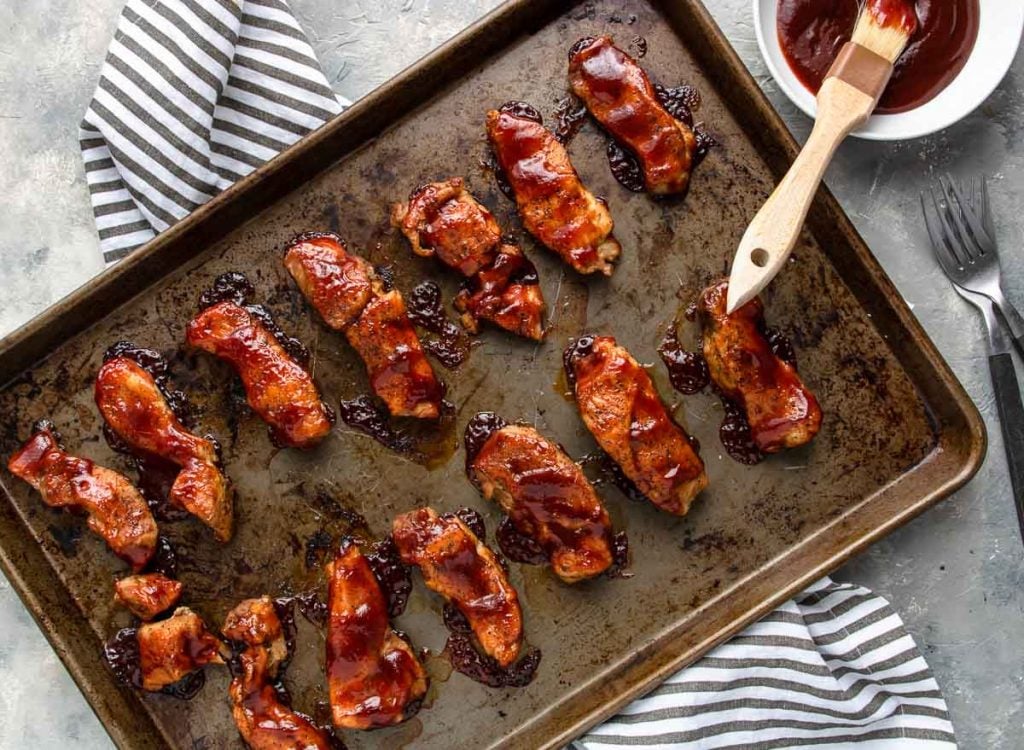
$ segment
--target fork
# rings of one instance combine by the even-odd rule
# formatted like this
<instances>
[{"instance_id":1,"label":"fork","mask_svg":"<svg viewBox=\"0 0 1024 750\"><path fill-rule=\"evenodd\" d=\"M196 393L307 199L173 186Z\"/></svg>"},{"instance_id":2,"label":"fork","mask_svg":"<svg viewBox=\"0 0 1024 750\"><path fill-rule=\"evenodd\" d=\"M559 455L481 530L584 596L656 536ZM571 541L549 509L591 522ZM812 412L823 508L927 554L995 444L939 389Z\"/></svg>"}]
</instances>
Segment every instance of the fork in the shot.
<instances>
[{"instance_id":1,"label":"fork","mask_svg":"<svg viewBox=\"0 0 1024 750\"><path fill-rule=\"evenodd\" d=\"M970 201L965 199L959 187L949 178L944 184L940 178L939 196L934 189L929 192L930 202L922 192L921 203L926 227L935 256L959 295L976 306L983 313L988 337L989 364L1021 536L1024 538L1024 411L1008 338L996 314L997 301L981 291L975 277L985 276L984 283L1002 294L999 285L999 269L994 240L988 243L990 260L979 261L978 269L983 262L987 268L980 274L976 271L964 272L962 258L969 257L966 221L969 215L981 231L986 232L977 214L989 215L987 189L983 180L972 180ZM1024 343L1017 334L1012 338L1020 351ZM1012 332L1011 316L1004 317ZM1006 302L1007 308L1016 316L1016 311ZM979 255L980 241L973 249ZM959 282L964 278L970 286ZM986 233L989 240L995 234Z\"/></svg>"},{"instance_id":2,"label":"fork","mask_svg":"<svg viewBox=\"0 0 1024 750\"><path fill-rule=\"evenodd\" d=\"M986 179L980 176L970 179L970 197L965 197L962 186L948 176L939 178L939 198L933 188L931 192L932 202L946 236L959 240L948 246L949 252L937 254L940 265L953 283L971 292L983 295L992 301L1009 328L1018 352L1024 357L1024 318L1006 298L1001 286L1001 271Z\"/></svg>"}]
</instances>

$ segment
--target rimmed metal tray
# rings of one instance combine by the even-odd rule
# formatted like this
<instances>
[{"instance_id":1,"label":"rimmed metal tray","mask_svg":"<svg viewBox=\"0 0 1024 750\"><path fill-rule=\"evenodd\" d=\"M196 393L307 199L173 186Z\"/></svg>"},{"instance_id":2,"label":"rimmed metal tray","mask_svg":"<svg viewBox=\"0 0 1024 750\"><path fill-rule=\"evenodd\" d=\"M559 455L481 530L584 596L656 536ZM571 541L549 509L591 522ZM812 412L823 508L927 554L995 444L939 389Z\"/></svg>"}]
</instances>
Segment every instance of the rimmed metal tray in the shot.
<instances>
[{"instance_id":1,"label":"rimmed metal tray","mask_svg":"<svg viewBox=\"0 0 1024 750\"><path fill-rule=\"evenodd\" d=\"M508 230L520 225L485 164L484 111L509 99L527 100L550 118L566 92L566 51L580 36L610 33L623 45L640 35L648 44L643 63L658 83L696 85L704 97L698 116L721 143L699 169L686 202L659 202L621 188L609 173L603 135L588 123L569 148L584 181L608 200L625 253L611 279L580 279L527 239L523 245L537 264L550 308L551 332L539 347L489 330L461 369L441 372L457 410L456 428L438 440L450 454L468 417L483 408L535 424L578 458L594 449L558 376L563 345L584 330L613 333L644 362L702 447L712 484L687 518L676 520L601 486L615 521L632 539L634 577L565 587L542 568L511 565L525 607L528 642L544 652L537 678L527 689L491 690L451 671L439 655L427 660L434 681L427 707L398 729L343 736L350 747L558 747L968 480L982 459L986 439L978 413L829 192L820 191L792 263L766 295L768 317L794 340L802 373L819 397L827 417L814 445L746 468L725 456L717 436L722 407L711 394L682 398L672 392L655 350L669 324L707 281L724 272L747 222L795 155L795 143L704 8L696 0L559 2L555 0L513 0L110 270L0 342L0 455L8 456L39 416L56 421L69 448L131 474L129 466L103 442L90 388L105 348L120 338L158 349L172 358L173 384L187 391L198 408L198 426L221 437L228 472L238 486L237 537L223 548L193 522L166 523L163 530L179 546L186 601L216 625L238 598L317 588L323 572L305 567L307 542L317 531L344 532L344 507L363 513L373 534L384 535L394 514L426 502L446 510L467 504L485 514L491 535L500 515L465 481L461 449L429 466L394 453L342 424L312 453L274 450L260 421L237 408L230 372L210 358L180 353L184 328L201 290L223 271L245 270L284 329L311 344L317 381L331 402L367 391L366 375L342 338L320 326L280 266L281 248L298 231L334 228L373 262L393 265L397 287L407 292L423 278L437 278L450 299L455 281L431 261L415 258L387 222L388 206L424 181L460 173ZM0 563L117 743L123 747L223 748L241 746L228 710L225 670L210 669L205 689L191 702L135 694L116 685L100 656L102 642L127 620L111 603L111 581L124 570L78 519L46 508L27 486L1 473ZM299 617L298 653L286 679L298 708L314 714L323 698L322 634ZM419 585L399 625L418 644L439 652L445 639L437 602ZM694 325L683 323L684 340L695 343Z\"/></svg>"}]
</instances>

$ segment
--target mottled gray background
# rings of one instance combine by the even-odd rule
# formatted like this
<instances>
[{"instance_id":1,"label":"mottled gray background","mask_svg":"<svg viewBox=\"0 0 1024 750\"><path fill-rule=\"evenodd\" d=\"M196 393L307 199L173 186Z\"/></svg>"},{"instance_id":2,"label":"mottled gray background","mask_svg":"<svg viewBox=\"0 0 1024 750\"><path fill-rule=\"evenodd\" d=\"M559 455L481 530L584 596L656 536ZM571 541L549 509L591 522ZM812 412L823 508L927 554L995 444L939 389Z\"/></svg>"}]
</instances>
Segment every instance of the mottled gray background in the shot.
<instances>
[{"instance_id":1,"label":"mottled gray background","mask_svg":"<svg viewBox=\"0 0 1024 750\"><path fill-rule=\"evenodd\" d=\"M835 577L865 584L889 598L921 646L947 698L962 748L1024 748L1024 557L1011 502L1005 462L989 380L980 319L949 289L921 239L916 193L944 169L963 175L982 170L991 176L1009 295L1024 305L1022 193L1024 189L1021 78L1024 60L1019 53L1008 78L980 109L963 122L935 136L897 144L847 141L829 172L826 180L980 407L990 429L990 455L978 476L968 487L844 567ZM102 269L77 144L77 125L89 99L123 0L0 0L0 253L0 335L9 332ZM490 0L291 0L337 92L357 99L500 3ZM109 739L5 579L0 581L0 748L111 747ZM705 0L712 13L800 140L807 136L810 122L777 91L760 58L752 29L750 0Z\"/></svg>"}]
</instances>

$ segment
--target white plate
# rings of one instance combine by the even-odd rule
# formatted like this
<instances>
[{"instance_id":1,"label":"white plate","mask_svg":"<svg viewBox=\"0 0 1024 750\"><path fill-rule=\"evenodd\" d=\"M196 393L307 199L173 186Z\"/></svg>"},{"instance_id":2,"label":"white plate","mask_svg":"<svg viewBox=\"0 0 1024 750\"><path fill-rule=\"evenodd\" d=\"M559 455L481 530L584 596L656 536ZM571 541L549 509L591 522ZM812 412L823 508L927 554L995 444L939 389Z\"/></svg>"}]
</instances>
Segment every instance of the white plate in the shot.
<instances>
[{"instance_id":1,"label":"white plate","mask_svg":"<svg viewBox=\"0 0 1024 750\"><path fill-rule=\"evenodd\" d=\"M954 80L932 100L906 113L873 115L863 128L852 134L858 137L875 140L895 140L919 137L944 128L960 120L981 104L1001 81L1012 63L1024 29L1024 0L980 0L980 15L977 41L971 54L963 68ZM815 114L815 98L793 73L780 48L777 31L777 0L753 0L754 26L760 50L772 75L784 93L802 110L812 118Z\"/></svg>"}]
</instances>

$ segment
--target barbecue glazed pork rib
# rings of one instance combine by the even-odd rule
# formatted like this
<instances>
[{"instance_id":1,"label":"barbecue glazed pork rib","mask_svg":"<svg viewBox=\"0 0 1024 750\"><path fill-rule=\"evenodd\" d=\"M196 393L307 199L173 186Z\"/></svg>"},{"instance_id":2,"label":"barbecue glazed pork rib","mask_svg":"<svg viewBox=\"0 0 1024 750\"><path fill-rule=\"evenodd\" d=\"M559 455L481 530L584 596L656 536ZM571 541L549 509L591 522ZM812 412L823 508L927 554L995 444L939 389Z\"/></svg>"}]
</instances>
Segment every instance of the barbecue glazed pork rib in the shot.
<instances>
[{"instance_id":1,"label":"barbecue glazed pork rib","mask_svg":"<svg viewBox=\"0 0 1024 750\"><path fill-rule=\"evenodd\" d=\"M394 204L391 215L391 223L407 237L415 254L426 257L437 256L440 261L468 278L493 263L501 237L500 228L490 211L476 200L465 188L463 178L454 177L447 180L423 185L412 192L407 203Z\"/></svg>"},{"instance_id":2,"label":"barbecue glazed pork rib","mask_svg":"<svg viewBox=\"0 0 1024 750\"><path fill-rule=\"evenodd\" d=\"M462 314L460 319L464 327L473 334L479 331L479 320L485 320L514 334L537 341L544 338L543 317L545 305L535 266L516 245L502 243L491 265L481 270L467 282L468 286L459 292L454 301L455 308Z\"/></svg>"},{"instance_id":3,"label":"barbecue glazed pork rib","mask_svg":"<svg viewBox=\"0 0 1024 750\"><path fill-rule=\"evenodd\" d=\"M328 736L307 718L297 713L281 702L272 684L280 665L288 655L282 625L271 600L265 597L243 601L226 616L222 631L225 637L242 646L229 690L234 720L244 741L252 750L329 750L331 746Z\"/></svg>"},{"instance_id":4,"label":"barbecue glazed pork rib","mask_svg":"<svg viewBox=\"0 0 1024 750\"><path fill-rule=\"evenodd\" d=\"M408 239L415 253L424 256L436 255L446 265L460 272L467 280L467 285L454 301L464 327L472 333L478 333L480 320L485 320L514 334L537 340L543 337L542 321L544 302L535 267L517 246L501 241L500 230L491 213L466 190L462 178L454 177L445 181L427 184L413 191L408 202L394 204L391 221Z\"/></svg>"},{"instance_id":5,"label":"barbecue glazed pork rib","mask_svg":"<svg viewBox=\"0 0 1024 750\"><path fill-rule=\"evenodd\" d=\"M223 664L226 648L223 643L208 631L201 617L187 607L179 607L170 618L141 625L138 630L139 660L143 690L158 691L173 684L208 664Z\"/></svg>"},{"instance_id":6,"label":"barbecue glazed pork rib","mask_svg":"<svg viewBox=\"0 0 1024 750\"><path fill-rule=\"evenodd\" d=\"M242 380L250 407L268 424L275 442L284 447L309 448L322 440L331 430L332 416L320 397L309 372L289 355L268 329L247 309L231 301L222 301L204 309L189 322L186 331L187 343L192 347L211 353L232 365Z\"/></svg>"},{"instance_id":7,"label":"barbecue glazed pork rib","mask_svg":"<svg viewBox=\"0 0 1024 750\"><path fill-rule=\"evenodd\" d=\"M151 374L133 360L126 357L113 357L101 367L94 385L95 402L110 429L134 450L170 461L181 468L168 494L169 503L191 513L212 529L218 541L228 541L233 531L233 501L230 486L220 468L216 448L211 441L194 435L183 426L172 410Z\"/></svg>"},{"instance_id":8,"label":"barbecue glazed pork rib","mask_svg":"<svg viewBox=\"0 0 1024 750\"><path fill-rule=\"evenodd\" d=\"M730 315L726 315L727 281L723 279L704 290L698 302L698 311L703 329L703 351L713 383L722 394L736 402L745 411L755 445L765 453L772 453L806 444L814 438L821 426L822 411L815 397L805 385L792 365L779 358L772 350L764 334L763 304L757 296Z\"/></svg>"},{"instance_id":9,"label":"barbecue glazed pork rib","mask_svg":"<svg viewBox=\"0 0 1024 750\"><path fill-rule=\"evenodd\" d=\"M385 291L383 283L369 263L359 256L348 253L341 238L329 233L306 233L294 239L285 254L284 264L305 296L331 328L343 333L365 362L374 392L382 399L392 415L433 419L439 417L443 392L407 314L403 299L397 290Z\"/></svg>"},{"instance_id":10,"label":"barbecue glazed pork rib","mask_svg":"<svg viewBox=\"0 0 1024 750\"><path fill-rule=\"evenodd\" d=\"M409 644L390 627L386 600L369 564L352 539L345 539L328 569L328 590L327 669L329 696L334 726L348 729L371 729L400 723L417 712L428 687L427 675Z\"/></svg>"},{"instance_id":11,"label":"barbecue glazed pork rib","mask_svg":"<svg viewBox=\"0 0 1024 750\"><path fill-rule=\"evenodd\" d=\"M508 515L518 531L536 541L548 556L553 570L562 580L570 583L596 576L607 570L613 563L611 523L607 512L583 472L559 446L547 440L531 426L507 425L493 432L472 459L469 468L470 475L485 497L498 503Z\"/></svg>"},{"instance_id":12,"label":"barbecue glazed pork rib","mask_svg":"<svg viewBox=\"0 0 1024 750\"><path fill-rule=\"evenodd\" d=\"M456 516L448 514L440 516L430 508L424 507L396 517L393 522L393 538L404 563L419 566L426 585L452 603L466 618L483 652L503 667L510 666L518 657L522 639L522 615L517 594L508 579L506 572L490 549Z\"/></svg>"},{"instance_id":13,"label":"barbecue glazed pork rib","mask_svg":"<svg viewBox=\"0 0 1024 750\"><path fill-rule=\"evenodd\" d=\"M88 513L88 527L103 538L114 553L138 572L146 565L155 552L158 533L157 525L145 500L128 479L119 473L96 465L90 460L69 455L59 444L59 438L48 424L39 424L29 439L8 461L8 470L38 491L46 505L57 508L79 508Z\"/></svg>"},{"instance_id":14,"label":"barbecue glazed pork rib","mask_svg":"<svg viewBox=\"0 0 1024 750\"><path fill-rule=\"evenodd\" d=\"M599 272L609 276L622 249L612 235L613 221L608 208L583 186L564 147L533 115L512 104L507 104L499 110L488 111L486 119L487 134L498 162L514 192L519 212L525 227L540 243L556 253L578 272L585 274Z\"/></svg>"},{"instance_id":15,"label":"barbecue glazed pork rib","mask_svg":"<svg viewBox=\"0 0 1024 750\"><path fill-rule=\"evenodd\" d=\"M611 337L583 337L566 350L565 361L568 378L574 386L576 400L583 420L599 445L612 458L641 493L662 510L677 515L685 515L695 497L708 484L704 466L685 431L672 418L659 396L648 374L630 354Z\"/></svg>"},{"instance_id":16,"label":"barbecue glazed pork rib","mask_svg":"<svg viewBox=\"0 0 1024 750\"><path fill-rule=\"evenodd\" d=\"M373 390L384 400L392 415L434 419L440 415L443 390L423 352L419 339L409 319L403 299L396 289L375 297L371 300L355 323L346 330L346 338L366 363Z\"/></svg>"},{"instance_id":17,"label":"barbecue glazed pork rib","mask_svg":"<svg viewBox=\"0 0 1024 750\"><path fill-rule=\"evenodd\" d=\"M628 55L614 45L610 36L581 39L571 50L569 60L569 80L573 93L582 100L593 117L623 146L633 153L642 168L646 190L656 194L673 194L683 192L688 186L697 143L694 133L689 126L673 117L659 102L644 70Z\"/></svg>"},{"instance_id":18,"label":"barbecue glazed pork rib","mask_svg":"<svg viewBox=\"0 0 1024 750\"><path fill-rule=\"evenodd\" d=\"M176 604L182 594L183 584L160 573L149 573L124 577L115 582L115 601L128 609L143 621L149 621Z\"/></svg>"}]
</instances>

